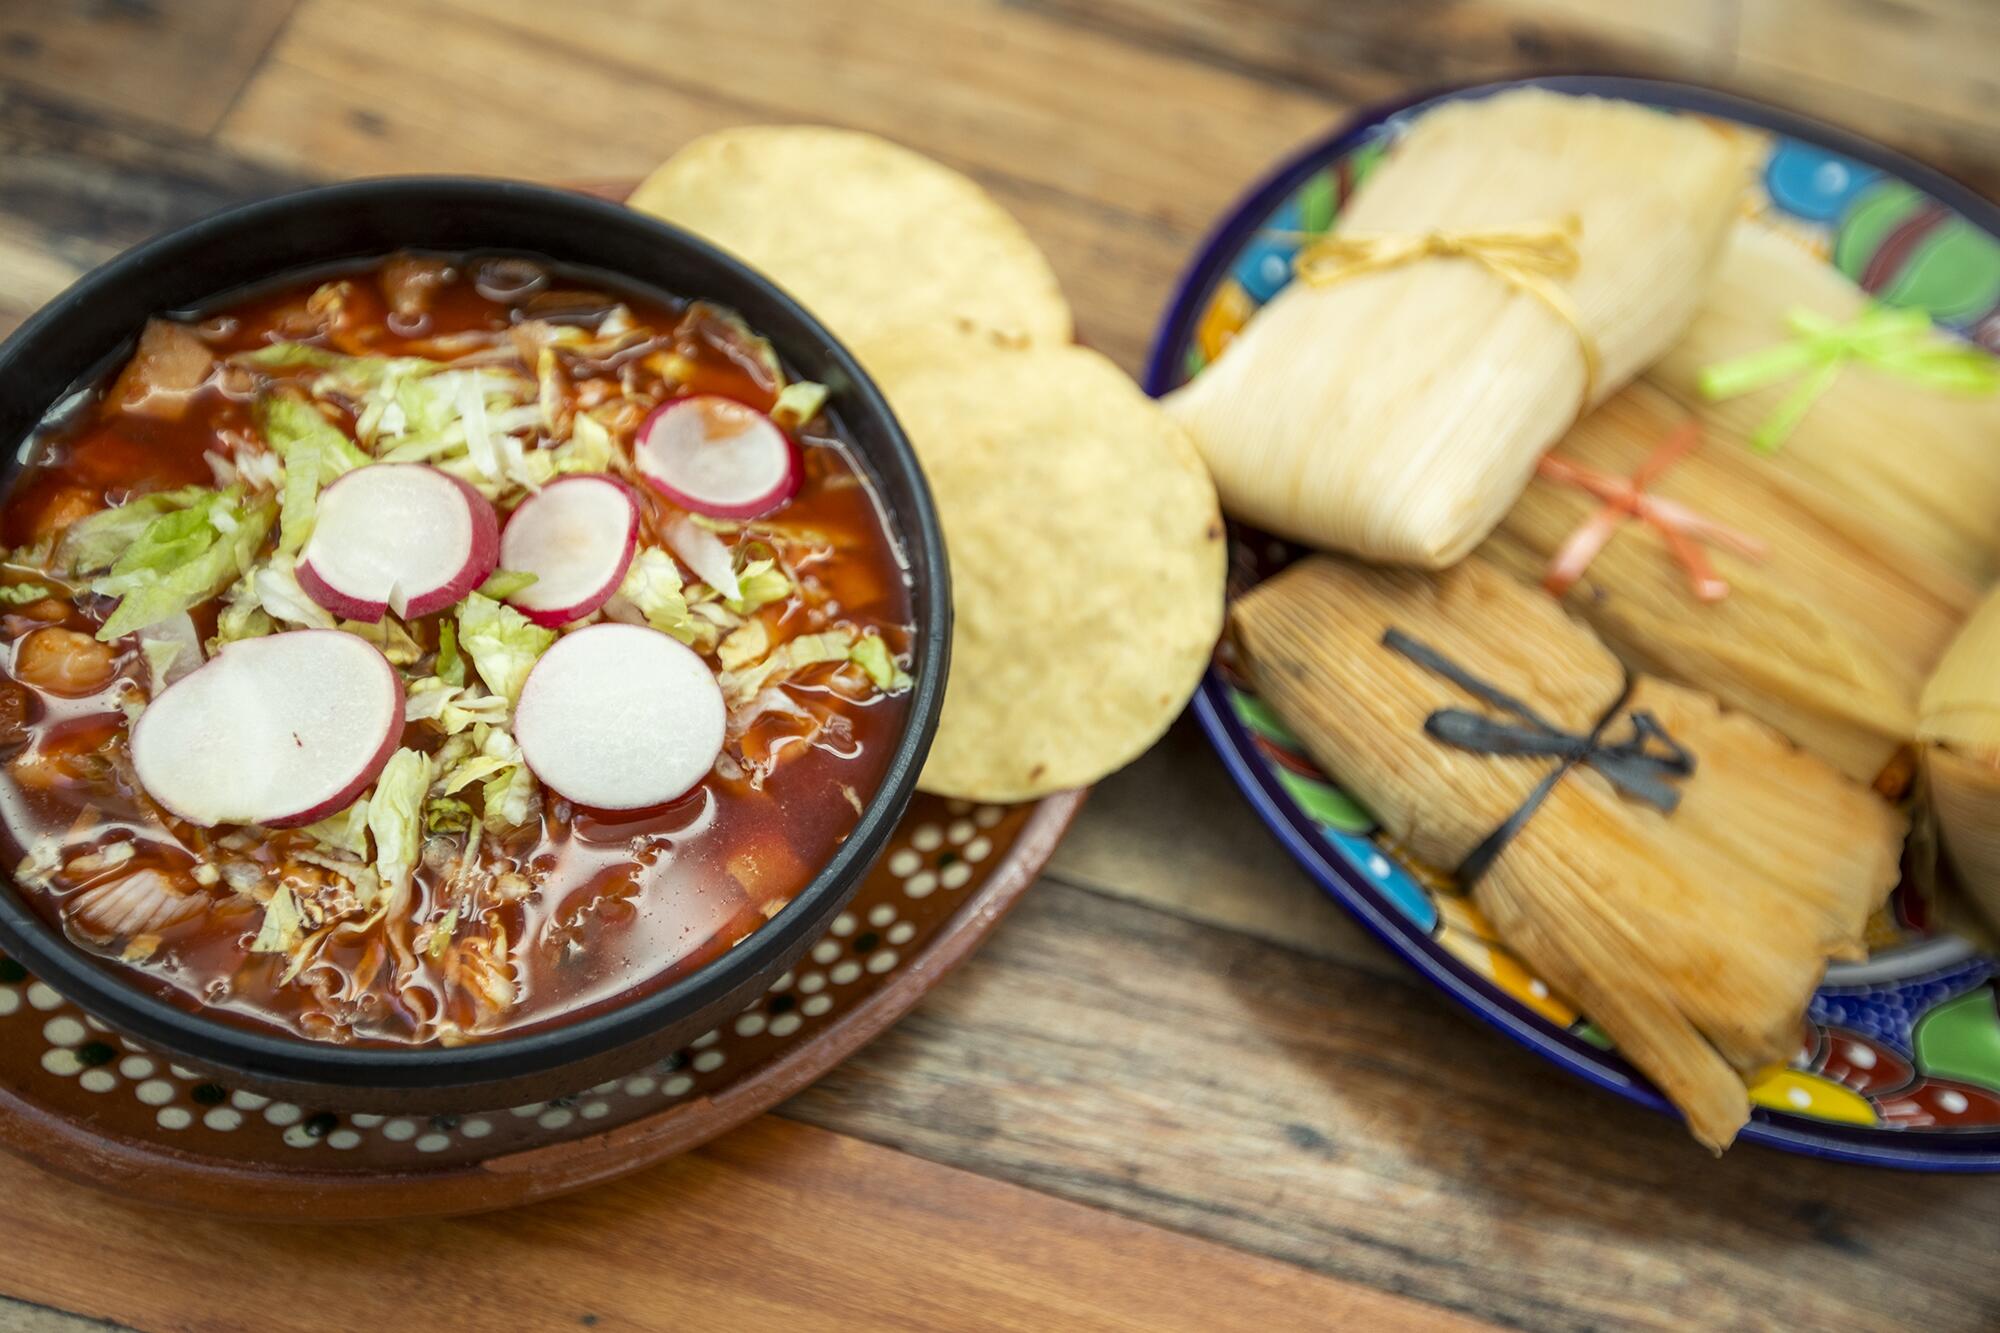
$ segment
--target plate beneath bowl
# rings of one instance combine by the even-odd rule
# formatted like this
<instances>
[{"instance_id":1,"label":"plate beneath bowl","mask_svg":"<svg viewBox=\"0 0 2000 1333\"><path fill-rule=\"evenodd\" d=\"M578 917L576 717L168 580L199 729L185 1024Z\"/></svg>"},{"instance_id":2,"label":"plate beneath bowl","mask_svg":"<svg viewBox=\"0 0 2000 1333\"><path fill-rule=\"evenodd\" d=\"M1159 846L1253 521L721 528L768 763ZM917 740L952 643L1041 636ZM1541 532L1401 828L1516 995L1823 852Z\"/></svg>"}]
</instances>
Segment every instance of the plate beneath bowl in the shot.
<instances>
[{"instance_id":1,"label":"plate beneath bowl","mask_svg":"<svg viewBox=\"0 0 2000 1333\"><path fill-rule=\"evenodd\" d=\"M855 898L800 964L743 1013L662 1062L556 1100L461 1117L391 1117L275 1102L214 1083L110 1031L11 961L0 957L0 1146L51 1171L144 1202L238 1216L324 1221L455 1214L524 1203L608 1180L701 1145L804 1088L894 1022L978 945L1040 873L1085 797L1074 791L1023 806L978 806L919 794Z\"/></svg>"},{"instance_id":2,"label":"plate beneath bowl","mask_svg":"<svg viewBox=\"0 0 2000 1333\"><path fill-rule=\"evenodd\" d=\"M1827 1157L1928 1170L2000 1170L2000 956L1931 925L1925 905L1901 893L1871 928L1873 955L1864 965L1835 965L1809 1007L1797 1055L1752 1088L1753 1117L1740 1139ZM1373 839L1374 820L1319 771L1223 654L1193 705L1203 728L1258 814L1317 882L1433 982L1480 1017L1574 1073L1657 1110L1671 1110L1660 1094L1611 1049L1602 1034L1511 955L1465 897L1420 879ZM1750 210L1889 304L1922 308L1940 323L2000 351L2000 209L1943 176L1871 143L1793 115L1703 89L1637 79L1567 76L1519 81L1563 91L1621 97L1697 115L1756 144L1762 167ZM1517 83L1451 91L1364 113L1257 185L1216 228L1181 283L1154 342L1144 387L1156 397L1191 379L1288 280L1300 235L1323 232L1399 130L1437 100L1483 95ZM1240 593L1294 557L1298 547L1233 526L1232 593Z\"/></svg>"}]
</instances>

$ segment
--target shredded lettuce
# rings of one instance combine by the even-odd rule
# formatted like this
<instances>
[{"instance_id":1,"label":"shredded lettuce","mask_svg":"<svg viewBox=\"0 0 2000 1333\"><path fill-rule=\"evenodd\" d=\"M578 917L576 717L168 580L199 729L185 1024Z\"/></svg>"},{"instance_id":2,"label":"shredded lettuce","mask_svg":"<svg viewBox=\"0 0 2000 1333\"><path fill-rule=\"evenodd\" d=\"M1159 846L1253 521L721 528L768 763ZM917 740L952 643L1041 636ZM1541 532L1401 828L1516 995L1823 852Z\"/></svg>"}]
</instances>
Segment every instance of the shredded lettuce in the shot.
<instances>
[{"instance_id":1,"label":"shredded lettuce","mask_svg":"<svg viewBox=\"0 0 2000 1333\"><path fill-rule=\"evenodd\" d=\"M536 660L554 643L556 632L536 626L516 610L475 592L458 605L458 644L489 689L505 698L510 705L518 700L523 683Z\"/></svg>"},{"instance_id":2,"label":"shredded lettuce","mask_svg":"<svg viewBox=\"0 0 2000 1333\"><path fill-rule=\"evenodd\" d=\"M16 606L27 605L54 595L54 589L46 585L32 582L0 585L0 603Z\"/></svg>"},{"instance_id":3,"label":"shredded lettuce","mask_svg":"<svg viewBox=\"0 0 2000 1333\"><path fill-rule=\"evenodd\" d=\"M367 823L376 847L375 868L383 884L398 893L406 889L419 856L422 838L421 810L431 779L430 760L418 750L398 749L384 769L368 802Z\"/></svg>"},{"instance_id":4,"label":"shredded lettuce","mask_svg":"<svg viewBox=\"0 0 2000 1333\"><path fill-rule=\"evenodd\" d=\"M369 801L362 797L340 812L304 827L303 831L316 842L334 852L347 854L365 860L368 856Z\"/></svg>"},{"instance_id":5,"label":"shredded lettuce","mask_svg":"<svg viewBox=\"0 0 2000 1333\"><path fill-rule=\"evenodd\" d=\"M497 600L505 600L533 585L539 579L535 573L497 569L477 590L481 595Z\"/></svg>"},{"instance_id":6,"label":"shredded lettuce","mask_svg":"<svg viewBox=\"0 0 2000 1333\"><path fill-rule=\"evenodd\" d=\"M98 633L99 640L109 642L183 612L222 592L250 567L276 516L276 506L265 496L246 500L238 487L216 491L199 490L203 500L159 515L133 538L106 574L90 582L91 591L121 600Z\"/></svg>"},{"instance_id":7,"label":"shredded lettuce","mask_svg":"<svg viewBox=\"0 0 2000 1333\"><path fill-rule=\"evenodd\" d=\"M780 425L796 429L816 417L826 402L828 391L824 385L808 381L789 383L778 393L771 415Z\"/></svg>"},{"instance_id":8,"label":"shredded lettuce","mask_svg":"<svg viewBox=\"0 0 2000 1333\"><path fill-rule=\"evenodd\" d=\"M261 927L248 949L253 953L276 954L289 953L299 942L303 934L303 915L290 886L280 885L267 901Z\"/></svg>"}]
</instances>

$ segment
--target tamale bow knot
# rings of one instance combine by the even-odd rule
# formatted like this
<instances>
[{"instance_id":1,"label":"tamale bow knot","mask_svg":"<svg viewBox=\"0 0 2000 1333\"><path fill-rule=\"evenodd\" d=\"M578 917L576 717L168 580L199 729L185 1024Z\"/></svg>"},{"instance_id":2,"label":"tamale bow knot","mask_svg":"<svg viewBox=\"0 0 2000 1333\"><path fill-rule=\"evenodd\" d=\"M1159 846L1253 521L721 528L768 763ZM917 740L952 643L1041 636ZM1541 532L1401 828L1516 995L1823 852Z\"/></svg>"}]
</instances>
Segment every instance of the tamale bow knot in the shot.
<instances>
[{"instance_id":1,"label":"tamale bow knot","mask_svg":"<svg viewBox=\"0 0 2000 1333\"><path fill-rule=\"evenodd\" d=\"M1387 270L1429 258L1458 258L1477 262L1508 285L1538 300L1575 332L1586 370L1582 401L1586 405L1595 394L1599 361L1596 346L1568 292L1555 279L1573 275L1579 262L1580 221L1571 216L1558 223L1464 232L1433 231L1416 235L1327 233L1303 247L1294 258L1294 272L1309 285L1325 286L1360 275Z\"/></svg>"},{"instance_id":2,"label":"tamale bow knot","mask_svg":"<svg viewBox=\"0 0 2000 1333\"><path fill-rule=\"evenodd\" d=\"M1923 311L1874 306L1845 325L1808 308L1794 309L1786 320L1795 338L1704 369L1699 376L1700 391L1711 400L1735 397L1796 376L1804 376L1751 435L1751 444L1761 452L1774 453L1849 362L1859 362L1928 387L1968 393L1990 393L2000 388L2000 362L1981 348L1936 335L1931 320Z\"/></svg>"},{"instance_id":3,"label":"tamale bow knot","mask_svg":"<svg viewBox=\"0 0 2000 1333\"><path fill-rule=\"evenodd\" d=\"M1603 502L1603 507L1589 517L1554 554L1543 583L1552 596L1564 597L1628 517L1645 523L1658 530L1670 552L1686 571L1695 597L1704 602L1717 602L1728 594L1728 584L1718 575L1698 543L1714 543L1749 559L1763 559L1766 547L1755 538L1700 515L1687 506L1651 492L1649 488L1663 473L1700 443L1700 426L1691 419L1668 436L1631 478L1620 477L1550 454L1538 461L1537 474L1555 483L1576 486Z\"/></svg>"},{"instance_id":4,"label":"tamale bow knot","mask_svg":"<svg viewBox=\"0 0 2000 1333\"><path fill-rule=\"evenodd\" d=\"M1678 807L1679 793L1672 782L1693 775L1696 759L1647 711L1630 713L1630 735L1613 743L1604 734L1627 705L1632 687L1629 677L1619 695L1586 734L1570 732L1545 719L1526 704L1464 670L1435 649L1392 627L1384 632L1382 644L1500 711L1520 720L1516 724L1465 709L1441 708L1428 715L1423 729L1436 740L1473 752L1494 755L1546 755L1562 761L1526 796L1522 804L1454 869L1463 886L1475 882L1526 824L1570 769L1581 763L1595 769L1621 793L1670 814Z\"/></svg>"}]
</instances>

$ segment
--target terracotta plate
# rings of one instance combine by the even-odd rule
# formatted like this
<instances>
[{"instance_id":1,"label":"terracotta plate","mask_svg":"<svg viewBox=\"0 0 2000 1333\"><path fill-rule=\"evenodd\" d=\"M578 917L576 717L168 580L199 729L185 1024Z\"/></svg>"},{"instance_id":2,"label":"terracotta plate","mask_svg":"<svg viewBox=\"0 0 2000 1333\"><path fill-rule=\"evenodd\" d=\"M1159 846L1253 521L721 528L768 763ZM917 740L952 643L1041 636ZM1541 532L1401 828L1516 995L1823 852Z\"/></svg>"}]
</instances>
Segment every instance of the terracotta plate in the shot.
<instances>
[{"instance_id":1,"label":"terracotta plate","mask_svg":"<svg viewBox=\"0 0 2000 1333\"><path fill-rule=\"evenodd\" d=\"M224 1214L317 1221L436 1215L495 1208L544 1198L624 1174L696 1146L775 1105L822 1075L900 1017L986 936L1037 876L1084 799L1078 791L1019 806L978 806L919 795L853 902L802 962L749 1009L663 1062L553 1101L452 1118L388 1117L271 1101L207 1081L101 1026L11 961L0 957L0 1146L59 1174L139 1200Z\"/></svg>"}]
</instances>

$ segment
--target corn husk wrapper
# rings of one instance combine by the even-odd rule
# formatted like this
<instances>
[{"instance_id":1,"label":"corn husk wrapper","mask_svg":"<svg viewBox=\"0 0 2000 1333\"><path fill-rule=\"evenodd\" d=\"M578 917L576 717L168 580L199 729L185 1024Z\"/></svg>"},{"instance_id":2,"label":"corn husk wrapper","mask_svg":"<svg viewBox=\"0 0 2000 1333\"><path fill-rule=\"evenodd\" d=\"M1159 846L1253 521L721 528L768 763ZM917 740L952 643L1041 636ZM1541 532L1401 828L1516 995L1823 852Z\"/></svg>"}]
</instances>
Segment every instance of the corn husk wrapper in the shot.
<instances>
[{"instance_id":1,"label":"corn husk wrapper","mask_svg":"<svg viewBox=\"0 0 2000 1333\"><path fill-rule=\"evenodd\" d=\"M1767 463L1713 425L1703 444L1651 482L1647 493L1683 504L1697 515L1755 538L1767 548L1760 560L1712 544L1704 550L1730 590L1718 603L1700 601L1657 528L1629 518L1567 593L1566 601L1624 660L1638 669L1704 690L1762 720L1860 782L1871 782L1916 732L1917 702L1925 681L1972 606L1962 587L1919 583L1778 483ZM1616 477L1632 477L1687 414L1656 387L1631 385L1578 424L1553 451L1555 456ZM1526 581L1539 581L1563 544L1604 503L1581 488L1536 477L1481 552Z\"/></svg>"},{"instance_id":2,"label":"corn husk wrapper","mask_svg":"<svg viewBox=\"0 0 2000 1333\"><path fill-rule=\"evenodd\" d=\"M1946 850L1961 885L1990 921L2000 926L2000 590L1988 595L1940 662L1921 698L1919 732L1924 742L1925 776Z\"/></svg>"},{"instance_id":3,"label":"corn husk wrapper","mask_svg":"<svg viewBox=\"0 0 2000 1333\"><path fill-rule=\"evenodd\" d=\"M1904 820L1885 803L1741 713L1723 713L1711 697L1648 677L1636 678L1629 707L1652 712L1697 759L1671 815L1623 797L1592 769L1572 769L1472 889L1473 898L1511 949L1582 1008L1685 1114L1694 1137L1719 1152L1748 1118L1746 1077L1794 1049L1799 1019L1828 959L1861 957L1864 922L1895 883ZM1444 706L1487 711L1474 697L1380 644L1385 630L1397 627L1567 729L1585 733L1618 696L1625 674L1612 654L1550 599L1475 558L1442 575L1363 568L1331 557L1310 557L1238 601L1233 622L1259 692L1294 728L1315 759L1378 817L1388 837L1431 866L1455 866L1512 812L1550 769L1549 758L1479 755L1437 742L1423 730L1426 716Z\"/></svg>"},{"instance_id":4,"label":"corn husk wrapper","mask_svg":"<svg viewBox=\"0 0 2000 1333\"><path fill-rule=\"evenodd\" d=\"M1909 580L1970 601L2000 569L2000 395L1956 393L1850 361L1777 448L1759 459L1795 498ZM1648 375L1659 385L1738 440L1747 440L1793 387L1786 383L1711 403L1698 389L1701 371L1792 339L1788 316L1800 308L1846 323L1869 308L1869 297L1841 273L1766 226L1744 221L1734 229L1693 326Z\"/></svg>"},{"instance_id":5,"label":"corn husk wrapper","mask_svg":"<svg viewBox=\"0 0 2000 1333\"><path fill-rule=\"evenodd\" d=\"M1587 368L1577 331L1543 303L1468 260L1433 257L1323 286L1296 280L1259 312L1214 365L1166 401L1200 445L1229 513L1310 544L1395 563L1441 568L1462 557L1484 538L1526 484L1537 457L1578 417ZM1747 169L1738 145L1699 122L1620 102L1526 89L1440 107L1421 116L1337 221L1340 232L1408 235L1580 221L1579 266L1562 284L1601 360L1594 398L1605 397L1661 353L1686 328L1740 195Z\"/></svg>"}]
</instances>

